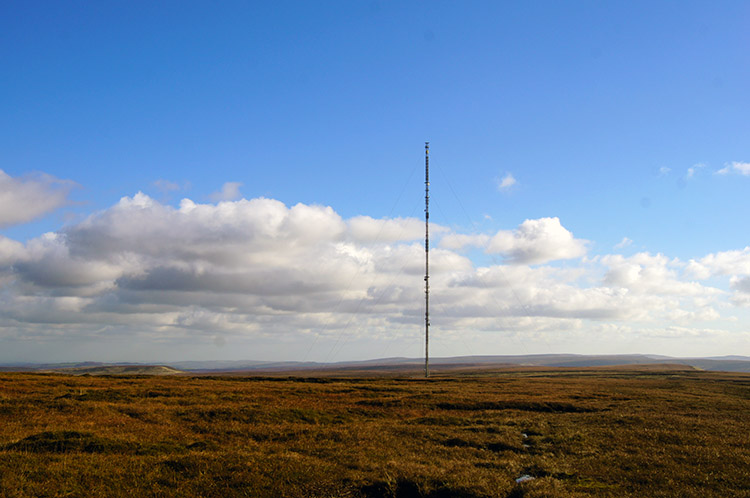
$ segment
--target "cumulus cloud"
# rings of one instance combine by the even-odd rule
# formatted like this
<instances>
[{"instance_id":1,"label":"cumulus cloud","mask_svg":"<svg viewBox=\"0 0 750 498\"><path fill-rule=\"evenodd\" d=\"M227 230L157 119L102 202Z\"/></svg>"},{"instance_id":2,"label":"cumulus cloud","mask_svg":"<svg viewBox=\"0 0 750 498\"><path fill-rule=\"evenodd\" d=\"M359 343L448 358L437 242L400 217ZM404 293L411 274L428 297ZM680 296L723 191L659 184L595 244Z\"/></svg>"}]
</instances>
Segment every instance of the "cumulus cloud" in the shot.
<instances>
[{"instance_id":1,"label":"cumulus cloud","mask_svg":"<svg viewBox=\"0 0 750 498\"><path fill-rule=\"evenodd\" d=\"M714 275L750 275L750 245L741 250L735 250L725 251L709 254L701 258L696 259L692 259L688 262L687 271L696 278L706 279Z\"/></svg>"},{"instance_id":2,"label":"cumulus cloud","mask_svg":"<svg viewBox=\"0 0 750 498\"><path fill-rule=\"evenodd\" d=\"M107 282L119 274L123 266L98 259L89 260L71 257L70 248L63 234L53 233L48 233L27 243L25 257L17 258L13 266L15 273L21 278L25 285L54 290L55 294L61 295L70 294L80 294L76 289L92 286L97 289L102 282Z\"/></svg>"},{"instance_id":3,"label":"cumulus cloud","mask_svg":"<svg viewBox=\"0 0 750 498\"><path fill-rule=\"evenodd\" d=\"M689 260L685 268L685 273L693 278L700 279L719 278L729 276L729 289L733 292L730 302L736 306L745 307L750 306L750 246L743 249L726 251L709 254L701 258Z\"/></svg>"},{"instance_id":4,"label":"cumulus cloud","mask_svg":"<svg viewBox=\"0 0 750 498\"><path fill-rule=\"evenodd\" d=\"M677 259L671 259L661 254L639 253L627 258L620 255L608 255L597 260L606 268L602 282L607 288L623 291L628 298L642 307L641 311L653 321L657 317L668 322L689 325L699 322L714 320L721 317L715 308L726 294L723 290L690 279L685 270L686 265Z\"/></svg>"},{"instance_id":5,"label":"cumulus cloud","mask_svg":"<svg viewBox=\"0 0 750 498\"><path fill-rule=\"evenodd\" d=\"M608 286L625 288L632 292L651 294L692 296L717 292L718 290L706 287L695 281L687 281L680 276L679 272L683 265L677 260L672 260L661 254L639 253L627 258L620 255L611 255L603 257L601 261L608 269L603 280Z\"/></svg>"},{"instance_id":6,"label":"cumulus cloud","mask_svg":"<svg viewBox=\"0 0 750 498\"><path fill-rule=\"evenodd\" d=\"M53 211L68 203L68 195L75 185L72 181L61 180L49 175L41 174L28 175L23 177L12 177L0 169L0 228L28 222Z\"/></svg>"},{"instance_id":7,"label":"cumulus cloud","mask_svg":"<svg viewBox=\"0 0 750 498\"><path fill-rule=\"evenodd\" d=\"M600 286L582 288L575 284L580 273L546 267L534 267L514 265L478 268L474 273L455 276L449 283L450 293L445 297L454 313L470 317L489 317L498 315L506 317L540 317L573 320L583 319L602 320L633 318L644 313L642 303L634 303L639 299L627 295L626 291ZM470 288L471 292L455 290Z\"/></svg>"},{"instance_id":8,"label":"cumulus cloud","mask_svg":"<svg viewBox=\"0 0 750 498\"><path fill-rule=\"evenodd\" d=\"M750 176L750 163L744 162L733 162L725 165L725 167L717 171L717 174L726 175L726 174L735 173L745 176Z\"/></svg>"},{"instance_id":9,"label":"cumulus cloud","mask_svg":"<svg viewBox=\"0 0 750 498\"><path fill-rule=\"evenodd\" d=\"M501 230L494 235L487 246L487 253L501 254L511 262L517 264L538 264L556 260L577 258L586 255L586 241L574 238L571 232L564 228L557 217L552 218L542 218L534 220L525 220L517 229L510 231Z\"/></svg>"},{"instance_id":10,"label":"cumulus cloud","mask_svg":"<svg viewBox=\"0 0 750 498\"><path fill-rule=\"evenodd\" d=\"M508 172L501 178L497 178L497 186L498 190L503 191L507 190L517 184L517 181L512 174Z\"/></svg>"},{"instance_id":11,"label":"cumulus cloud","mask_svg":"<svg viewBox=\"0 0 750 498\"><path fill-rule=\"evenodd\" d=\"M297 339L301 337L388 336L405 327L420 328L423 319L424 279L423 221L411 218L379 219L361 216L345 220L329 206L298 204L290 206L273 199L259 198L203 204L184 198L177 207L166 205L140 192L57 232L45 234L24 244L0 236L0 337L93 337L122 334L156 341L203 334L211 344L220 334ZM627 258L619 255L600 256L560 268L543 263L585 256L587 242L576 238L555 217L524 221L518 228L490 234L465 234L435 226L443 241L430 252L433 323L447 335L476 331L537 334L576 333L593 323L611 323L619 327L625 321L649 325L662 321L688 326L691 321L716 320L718 306L728 293L705 285L690 273L693 267L704 268L710 277L734 267L730 287L737 297L747 296L750 250L710 255L688 263L644 252ZM478 267L457 250L473 245L504 256L504 263ZM737 263L748 259L748 274L739 273Z\"/></svg>"}]
</instances>

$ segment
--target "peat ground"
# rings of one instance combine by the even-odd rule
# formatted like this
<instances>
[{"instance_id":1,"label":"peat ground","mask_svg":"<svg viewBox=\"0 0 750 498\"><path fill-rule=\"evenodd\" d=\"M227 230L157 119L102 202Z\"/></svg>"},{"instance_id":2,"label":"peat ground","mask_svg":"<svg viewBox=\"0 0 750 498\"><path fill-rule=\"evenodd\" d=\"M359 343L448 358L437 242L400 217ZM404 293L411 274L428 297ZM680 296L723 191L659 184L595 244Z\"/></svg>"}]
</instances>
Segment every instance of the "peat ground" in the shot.
<instances>
[{"instance_id":1,"label":"peat ground","mask_svg":"<svg viewBox=\"0 0 750 498\"><path fill-rule=\"evenodd\" d=\"M651 366L647 368L472 370L448 372L425 379L403 375L299 377L187 376L81 376L31 373L0 373L0 496L17 497L71 496L362 497L717 497L750 496L750 374L705 372L684 368Z\"/></svg>"}]
</instances>

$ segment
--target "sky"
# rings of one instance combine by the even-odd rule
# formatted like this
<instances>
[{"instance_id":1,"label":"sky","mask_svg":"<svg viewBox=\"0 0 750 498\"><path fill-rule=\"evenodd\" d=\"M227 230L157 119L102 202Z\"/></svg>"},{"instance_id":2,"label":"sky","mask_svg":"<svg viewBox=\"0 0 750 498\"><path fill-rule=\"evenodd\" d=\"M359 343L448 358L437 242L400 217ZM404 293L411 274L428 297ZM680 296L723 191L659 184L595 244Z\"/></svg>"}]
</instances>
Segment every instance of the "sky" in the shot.
<instances>
[{"instance_id":1,"label":"sky","mask_svg":"<svg viewBox=\"0 0 750 498\"><path fill-rule=\"evenodd\" d=\"M240 360L339 361L424 355L424 142L430 141L430 343L432 356L495 354L658 354L676 356L750 355L750 119L750 4L743 1L388 1L62 2L30 0L0 4L0 348L0 362Z\"/></svg>"}]
</instances>

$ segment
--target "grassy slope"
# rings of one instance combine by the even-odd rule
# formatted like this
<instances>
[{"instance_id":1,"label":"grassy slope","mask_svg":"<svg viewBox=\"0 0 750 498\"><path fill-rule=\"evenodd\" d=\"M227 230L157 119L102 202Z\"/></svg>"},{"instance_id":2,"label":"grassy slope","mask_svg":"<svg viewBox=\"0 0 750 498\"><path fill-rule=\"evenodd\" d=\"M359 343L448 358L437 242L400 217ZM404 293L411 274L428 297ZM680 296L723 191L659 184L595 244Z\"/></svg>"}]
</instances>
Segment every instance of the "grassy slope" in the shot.
<instances>
[{"instance_id":1,"label":"grassy slope","mask_svg":"<svg viewBox=\"0 0 750 498\"><path fill-rule=\"evenodd\" d=\"M414 378L352 378L86 377L21 373L0 375L0 496L318 496L539 497L544 496L673 497L748 496L750 477L750 375L673 370L651 370L630 369L492 372L470 375L453 374L426 380ZM536 478L517 485L514 479L526 474Z\"/></svg>"}]
</instances>

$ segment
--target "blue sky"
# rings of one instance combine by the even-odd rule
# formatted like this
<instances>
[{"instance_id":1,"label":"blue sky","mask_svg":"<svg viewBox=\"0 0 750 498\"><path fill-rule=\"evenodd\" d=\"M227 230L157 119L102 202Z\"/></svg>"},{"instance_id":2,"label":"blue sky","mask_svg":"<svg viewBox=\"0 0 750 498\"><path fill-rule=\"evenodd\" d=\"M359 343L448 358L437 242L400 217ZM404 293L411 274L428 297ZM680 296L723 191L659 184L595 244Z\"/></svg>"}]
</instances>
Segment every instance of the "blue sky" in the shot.
<instances>
[{"instance_id":1,"label":"blue sky","mask_svg":"<svg viewBox=\"0 0 750 498\"><path fill-rule=\"evenodd\" d=\"M410 261L420 241L417 219L422 217L423 143L430 140L436 256L435 313L435 354L554 352L696 354L749 354L750 258L746 193L750 187L750 154L747 149L750 70L750 6L745 2L256 2L15 2L0 6L0 170L0 361L235 359L289 359L338 360L420 354L420 278ZM269 298L276 292L289 299L281 303Z\"/></svg>"}]
</instances>

